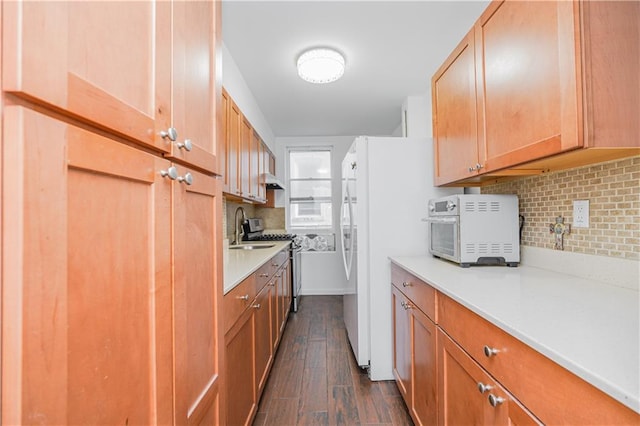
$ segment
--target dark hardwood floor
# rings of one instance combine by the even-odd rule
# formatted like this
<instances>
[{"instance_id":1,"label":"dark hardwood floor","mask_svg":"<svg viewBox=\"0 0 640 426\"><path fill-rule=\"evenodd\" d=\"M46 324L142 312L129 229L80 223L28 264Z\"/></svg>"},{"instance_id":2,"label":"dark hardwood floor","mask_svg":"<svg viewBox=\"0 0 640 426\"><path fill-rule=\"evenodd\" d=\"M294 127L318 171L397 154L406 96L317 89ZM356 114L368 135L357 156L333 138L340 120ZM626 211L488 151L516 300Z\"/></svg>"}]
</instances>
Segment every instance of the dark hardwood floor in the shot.
<instances>
[{"instance_id":1,"label":"dark hardwood floor","mask_svg":"<svg viewBox=\"0 0 640 426\"><path fill-rule=\"evenodd\" d=\"M349 344L343 320L342 296L304 296L298 313L291 313L255 418L254 426L318 425L409 425L413 424L394 381L371 382L364 371L357 366Z\"/></svg>"}]
</instances>

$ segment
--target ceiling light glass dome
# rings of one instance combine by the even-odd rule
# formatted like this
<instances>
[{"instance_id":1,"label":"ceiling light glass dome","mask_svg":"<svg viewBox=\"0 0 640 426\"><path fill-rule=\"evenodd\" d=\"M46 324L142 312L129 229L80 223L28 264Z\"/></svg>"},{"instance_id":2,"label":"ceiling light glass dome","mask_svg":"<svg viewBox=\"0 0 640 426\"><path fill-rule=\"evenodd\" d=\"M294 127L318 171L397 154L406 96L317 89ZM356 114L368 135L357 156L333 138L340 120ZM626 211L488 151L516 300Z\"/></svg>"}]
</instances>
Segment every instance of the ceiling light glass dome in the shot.
<instances>
[{"instance_id":1,"label":"ceiling light glass dome","mask_svg":"<svg viewBox=\"0 0 640 426\"><path fill-rule=\"evenodd\" d=\"M332 49L326 48L315 48L305 52L298 58L297 63L298 75L304 80L312 83L319 84L329 83L337 80L344 74L345 66L345 59L340 53Z\"/></svg>"}]
</instances>

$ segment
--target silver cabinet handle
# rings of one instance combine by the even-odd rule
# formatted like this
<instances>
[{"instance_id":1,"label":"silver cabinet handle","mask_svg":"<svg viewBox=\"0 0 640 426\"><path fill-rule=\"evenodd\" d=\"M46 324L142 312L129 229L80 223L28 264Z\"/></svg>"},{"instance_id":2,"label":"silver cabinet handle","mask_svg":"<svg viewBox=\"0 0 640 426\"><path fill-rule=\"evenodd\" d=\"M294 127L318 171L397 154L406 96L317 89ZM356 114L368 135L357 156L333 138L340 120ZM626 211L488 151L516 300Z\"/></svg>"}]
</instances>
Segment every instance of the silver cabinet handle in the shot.
<instances>
[{"instance_id":1,"label":"silver cabinet handle","mask_svg":"<svg viewBox=\"0 0 640 426\"><path fill-rule=\"evenodd\" d=\"M480 170L484 167L482 164L478 163L475 166L475 170L479 171Z\"/></svg>"},{"instance_id":2,"label":"silver cabinet handle","mask_svg":"<svg viewBox=\"0 0 640 426\"><path fill-rule=\"evenodd\" d=\"M251 306L253 307L252 308L256 309L260 309L261 305L262 304L255 304Z\"/></svg>"},{"instance_id":3,"label":"silver cabinet handle","mask_svg":"<svg viewBox=\"0 0 640 426\"><path fill-rule=\"evenodd\" d=\"M493 395L494 394L489 394L488 398L489 402L492 407L496 407L501 404L505 401L505 399L501 397Z\"/></svg>"},{"instance_id":4,"label":"silver cabinet handle","mask_svg":"<svg viewBox=\"0 0 640 426\"><path fill-rule=\"evenodd\" d=\"M476 170L475 167L469 167L468 170L470 172L474 172Z\"/></svg>"},{"instance_id":5,"label":"silver cabinet handle","mask_svg":"<svg viewBox=\"0 0 640 426\"><path fill-rule=\"evenodd\" d=\"M162 177L168 177L169 179L174 180L178 178L178 175L176 167L172 166L165 170L161 170L160 173Z\"/></svg>"},{"instance_id":6,"label":"silver cabinet handle","mask_svg":"<svg viewBox=\"0 0 640 426\"><path fill-rule=\"evenodd\" d=\"M162 131L160 132L160 136L164 139L168 138L172 141L175 141L177 138L177 131L175 128L171 127L166 130L167 131Z\"/></svg>"},{"instance_id":7,"label":"silver cabinet handle","mask_svg":"<svg viewBox=\"0 0 640 426\"><path fill-rule=\"evenodd\" d=\"M406 282L406 281L402 283L403 288L404 287L408 287L412 286L412 283L410 282Z\"/></svg>"},{"instance_id":8,"label":"silver cabinet handle","mask_svg":"<svg viewBox=\"0 0 640 426\"><path fill-rule=\"evenodd\" d=\"M500 351L499 350L485 345L483 348L484 355L489 358L489 357L497 355Z\"/></svg>"},{"instance_id":9,"label":"silver cabinet handle","mask_svg":"<svg viewBox=\"0 0 640 426\"><path fill-rule=\"evenodd\" d=\"M247 295L239 296L237 297L238 299L248 301L249 299L249 294L245 294Z\"/></svg>"},{"instance_id":10,"label":"silver cabinet handle","mask_svg":"<svg viewBox=\"0 0 640 426\"><path fill-rule=\"evenodd\" d=\"M493 387L493 386L486 384L481 383L483 382L478 382L477 387L480 393L483 394L488 391L494 388Z\"/></svg>"},{"instance_id":11,"label":"silver cabinet handle","mask_svg":"<svg viewBox=\"0 0 640 426\"><path fill-rule=\"evenodd\" d=\"M179 149L184 149L189 152L191 151L193 147L192 142L190 139L186 139L184 142L176 144Z\"/></svg>"},{"instance_id":12,"label":"silver cabinet handle","mask_svg":"<svg viewBox=\"0 0 640 426\"><path fill-rule=\"evenodd\" d=\"M275 286L275 283L273 282L271 282L267 285L270 286Z\"/></svg>"},{"instance_id":13,"label":"silver cabinet handle","mask_svg":"<svg viewBox=\"0 0 640 426\"><path fill-rule=\"evenodd\" d=\"M193 175L192 177L191 173L186 173L183 177L179 177L177 178L178 182L182 183L183 182L187 184L187 185L191 185L193 182Z\"/></svg>"},{"instance_id":14,"label":"silver cabinet handle","mask_svg":"<svg viewBox=\"0 0 640 426\"><path fill-rule=\"evenodd\" d=\"M401 305L405 310L411 309L412 307L412 305L403 301L402 300Z\"/></svg>"},{"instance_id":15,"label":"silver cabinet handle","mask_svg":"<svg viewBox=\"0 0 640 426\"><path fill-rule=\"evenodd\" d=\"M258 275L260 276L258 277L267 277L270 275L266 273L262 273Z\"/></svg>"}]
</instances>

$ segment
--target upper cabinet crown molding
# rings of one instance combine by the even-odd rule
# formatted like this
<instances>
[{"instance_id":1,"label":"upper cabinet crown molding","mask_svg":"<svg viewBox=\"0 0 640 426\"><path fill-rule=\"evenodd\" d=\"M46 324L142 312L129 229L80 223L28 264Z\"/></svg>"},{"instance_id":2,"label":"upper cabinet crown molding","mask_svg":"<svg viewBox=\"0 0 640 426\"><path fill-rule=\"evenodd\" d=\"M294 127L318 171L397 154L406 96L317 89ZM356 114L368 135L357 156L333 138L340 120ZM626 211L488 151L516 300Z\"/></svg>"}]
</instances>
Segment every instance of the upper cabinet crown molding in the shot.
<instances>
[{"instance_id":1,"label":"upper cabinet crown molding","mask_svg":"<svg viewBox=\"0 0 640 426\"><path fill-rule=\"evenodd\" d=\"M640 4L636 2L538 2L494 1L487 8L467 35L432 78L432 94L436 184L480 184L493 181L500 176L530 175L640 154L640 127L637 118L640 114L640 66L637 59L640 54L640 37L636 25L640 18Z\"/></svg>"}]
</instances>

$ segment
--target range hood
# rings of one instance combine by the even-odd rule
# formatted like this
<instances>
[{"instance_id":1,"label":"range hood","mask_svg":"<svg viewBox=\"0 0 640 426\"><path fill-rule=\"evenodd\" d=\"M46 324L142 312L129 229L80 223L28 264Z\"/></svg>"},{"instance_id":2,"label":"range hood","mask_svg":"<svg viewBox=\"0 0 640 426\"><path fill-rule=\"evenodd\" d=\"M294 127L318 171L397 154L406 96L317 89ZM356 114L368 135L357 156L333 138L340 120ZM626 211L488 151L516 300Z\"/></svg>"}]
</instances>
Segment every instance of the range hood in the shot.
<instances>
[{"instance_id":1,"label":"range hood","mask_svg":"<svg viewBox=\"0 0 640 426\"><path fill-rule=\"evenodd\" d=\"M264 173L263 176L264 181L267 189L285 189L283 184L277 177L270 173Z\"/></svg>"}]
</instances>

